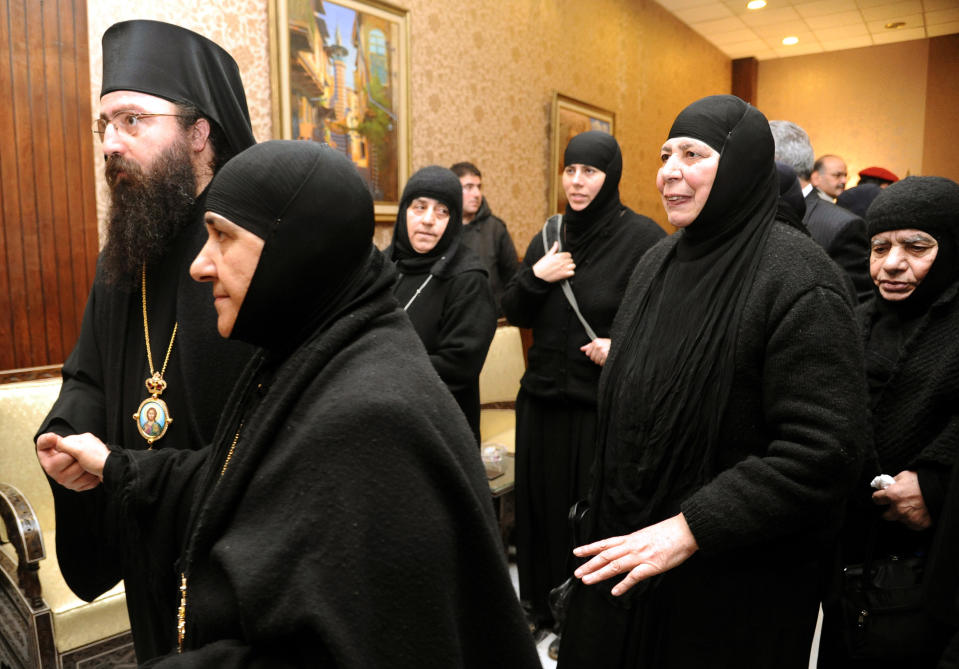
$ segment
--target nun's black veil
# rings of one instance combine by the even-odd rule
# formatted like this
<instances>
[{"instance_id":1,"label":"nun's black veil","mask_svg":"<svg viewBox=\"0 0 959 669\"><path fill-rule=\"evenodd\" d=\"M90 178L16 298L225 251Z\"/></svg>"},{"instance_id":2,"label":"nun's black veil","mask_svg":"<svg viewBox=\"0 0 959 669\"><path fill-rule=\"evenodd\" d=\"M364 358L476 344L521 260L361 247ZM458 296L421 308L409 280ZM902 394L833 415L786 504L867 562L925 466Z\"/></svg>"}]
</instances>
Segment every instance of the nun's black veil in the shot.
<instances>
[{"instance_id":1,"label":"nun's black veil","mask_svg":"<svg viewBox=\"0 0 959 669\"><path fill-rule=\"evenodd\" d=\"M353 164L342 154L325 144L289 140L275 140L254 145L228 162L213 179L205 207L262 238L265 244L230 336L284 355L301 343L306 336L335 317L380 274L381 256L372 245L374 222L372 198Z\"/></svg>"},{"instance_id":2,"label":"nun's black veil","mask_svg":"<svg viewBox=\"0 0 959 669\"><path fill-rule=\"evenodd\" d=\"M677 513L682 499L717 473L714 469L719 427L733 379L737 330L768 233L777 213L778 179L774 163L774 143L764 114L733 95L720 95L697 100L679 114L668 136L701 139L721 154L715 179L704 209L689 227L677 233L680 238L648 287L623 299L638 306L624 306L631 317L621 330L601 378L599 401L599 470L594 492L599 491L599 531L631 532Z\"/></svg>"}]
</instances>

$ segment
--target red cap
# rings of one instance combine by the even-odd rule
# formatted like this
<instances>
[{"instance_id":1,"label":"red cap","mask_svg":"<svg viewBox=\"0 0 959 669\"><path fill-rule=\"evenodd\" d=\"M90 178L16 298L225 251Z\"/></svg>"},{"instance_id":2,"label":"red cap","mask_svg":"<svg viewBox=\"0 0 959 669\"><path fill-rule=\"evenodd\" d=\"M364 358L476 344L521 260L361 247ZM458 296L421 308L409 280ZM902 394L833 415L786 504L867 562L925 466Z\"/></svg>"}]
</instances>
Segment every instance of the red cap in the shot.
<instances>
[{"instance_id":1,"label":"red cap","mask_svg":"<svg viewBox=\"0 0 959 669\"><path fill-rule=\"evenodd\" d=\"M899 178L892 172L882 167L872 166L864 169L858 172L859 177L869 177L878 179L892 183L899 181Z\"/></svg>"}]
</instances>

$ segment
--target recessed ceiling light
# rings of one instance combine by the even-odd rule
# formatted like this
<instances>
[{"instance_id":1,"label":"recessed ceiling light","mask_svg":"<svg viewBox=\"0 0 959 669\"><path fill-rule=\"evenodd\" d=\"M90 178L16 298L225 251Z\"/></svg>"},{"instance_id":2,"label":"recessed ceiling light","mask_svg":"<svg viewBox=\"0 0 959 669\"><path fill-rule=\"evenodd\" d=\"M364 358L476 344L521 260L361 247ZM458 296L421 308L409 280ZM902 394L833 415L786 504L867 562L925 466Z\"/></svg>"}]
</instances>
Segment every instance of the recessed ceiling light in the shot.
<instances>
[{"instance_id":1,"label":"recessed ceiling light","mask_svg":"<svg viewBox=\"0 0 959 669\"><path fill-rule=\"evenodd\" d=\"M747 4L747 9L753 10L757 10L763 8L767 4L765 0L750 0Z\"/></svg>"},{"instance_id":2,"label":"recessed ceiling light","mask_svg":"<svg viewBox=\"0 0 959 669\"><path fill-rule=\"evenodd\" d=\"M795 36L789 36L782 39L782 44L789 46L797 44L799 42L799 38Z\"/></svg>"},{"instance_id":3,"label":"recessed ceiling light","mask_svg":"<svg viewBox=\"0 0 959 669\"><path fill-rule=\"evenodd\" d=\"M887 29L897 29L905 26L907 24L903 21L896 21L888 23L883 26Z\"/></svg>"}]
</instances>

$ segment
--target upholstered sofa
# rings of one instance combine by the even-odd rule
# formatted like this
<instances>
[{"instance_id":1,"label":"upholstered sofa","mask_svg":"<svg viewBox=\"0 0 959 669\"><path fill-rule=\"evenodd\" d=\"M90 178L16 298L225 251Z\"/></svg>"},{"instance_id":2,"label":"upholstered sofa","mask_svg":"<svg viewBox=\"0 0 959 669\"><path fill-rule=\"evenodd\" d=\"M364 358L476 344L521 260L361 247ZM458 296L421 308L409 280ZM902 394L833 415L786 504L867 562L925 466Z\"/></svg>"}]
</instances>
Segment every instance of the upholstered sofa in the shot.
<instances>
[{"instance_id":1,"label":"upholstered sofa","mask_svg":"<svg viewBox=\"0 0 959 669\"><path fill-rule=\"evenodd\" d=\"M24 668L134 666L135 662L122 582L92 602L83 602L70 591L59 572L55 550L55 514L49 485L35 455L33 435L59 393L60 381L60 377L0 384L0 558L0 667Z\"/></svg>"}]
</instances>

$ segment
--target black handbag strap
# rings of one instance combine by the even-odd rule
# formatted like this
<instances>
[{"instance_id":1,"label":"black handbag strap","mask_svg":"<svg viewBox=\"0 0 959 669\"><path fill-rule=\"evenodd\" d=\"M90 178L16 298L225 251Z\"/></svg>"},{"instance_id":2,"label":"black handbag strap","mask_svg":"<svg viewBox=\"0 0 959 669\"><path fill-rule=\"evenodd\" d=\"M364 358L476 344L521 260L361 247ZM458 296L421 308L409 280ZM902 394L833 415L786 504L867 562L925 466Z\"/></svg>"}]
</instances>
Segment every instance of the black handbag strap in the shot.
<instances>
[{"instance_id":1,"label":"black handbag strap","mask_svg":"<svg viewBox=\"0 0 959 669\"><path fill-rule=\"evenodd\" d=\"M541 233L544 250L544 254L548 253L554 242L559 244L558 251L563 251L562 234L562 214L557 214L546 220ZM596 340L598 336L585 319L580 310L576 299L568 280L564 279L561 283L561 288L567 300L591 341Z\"/></svg>"}]
</instances>

